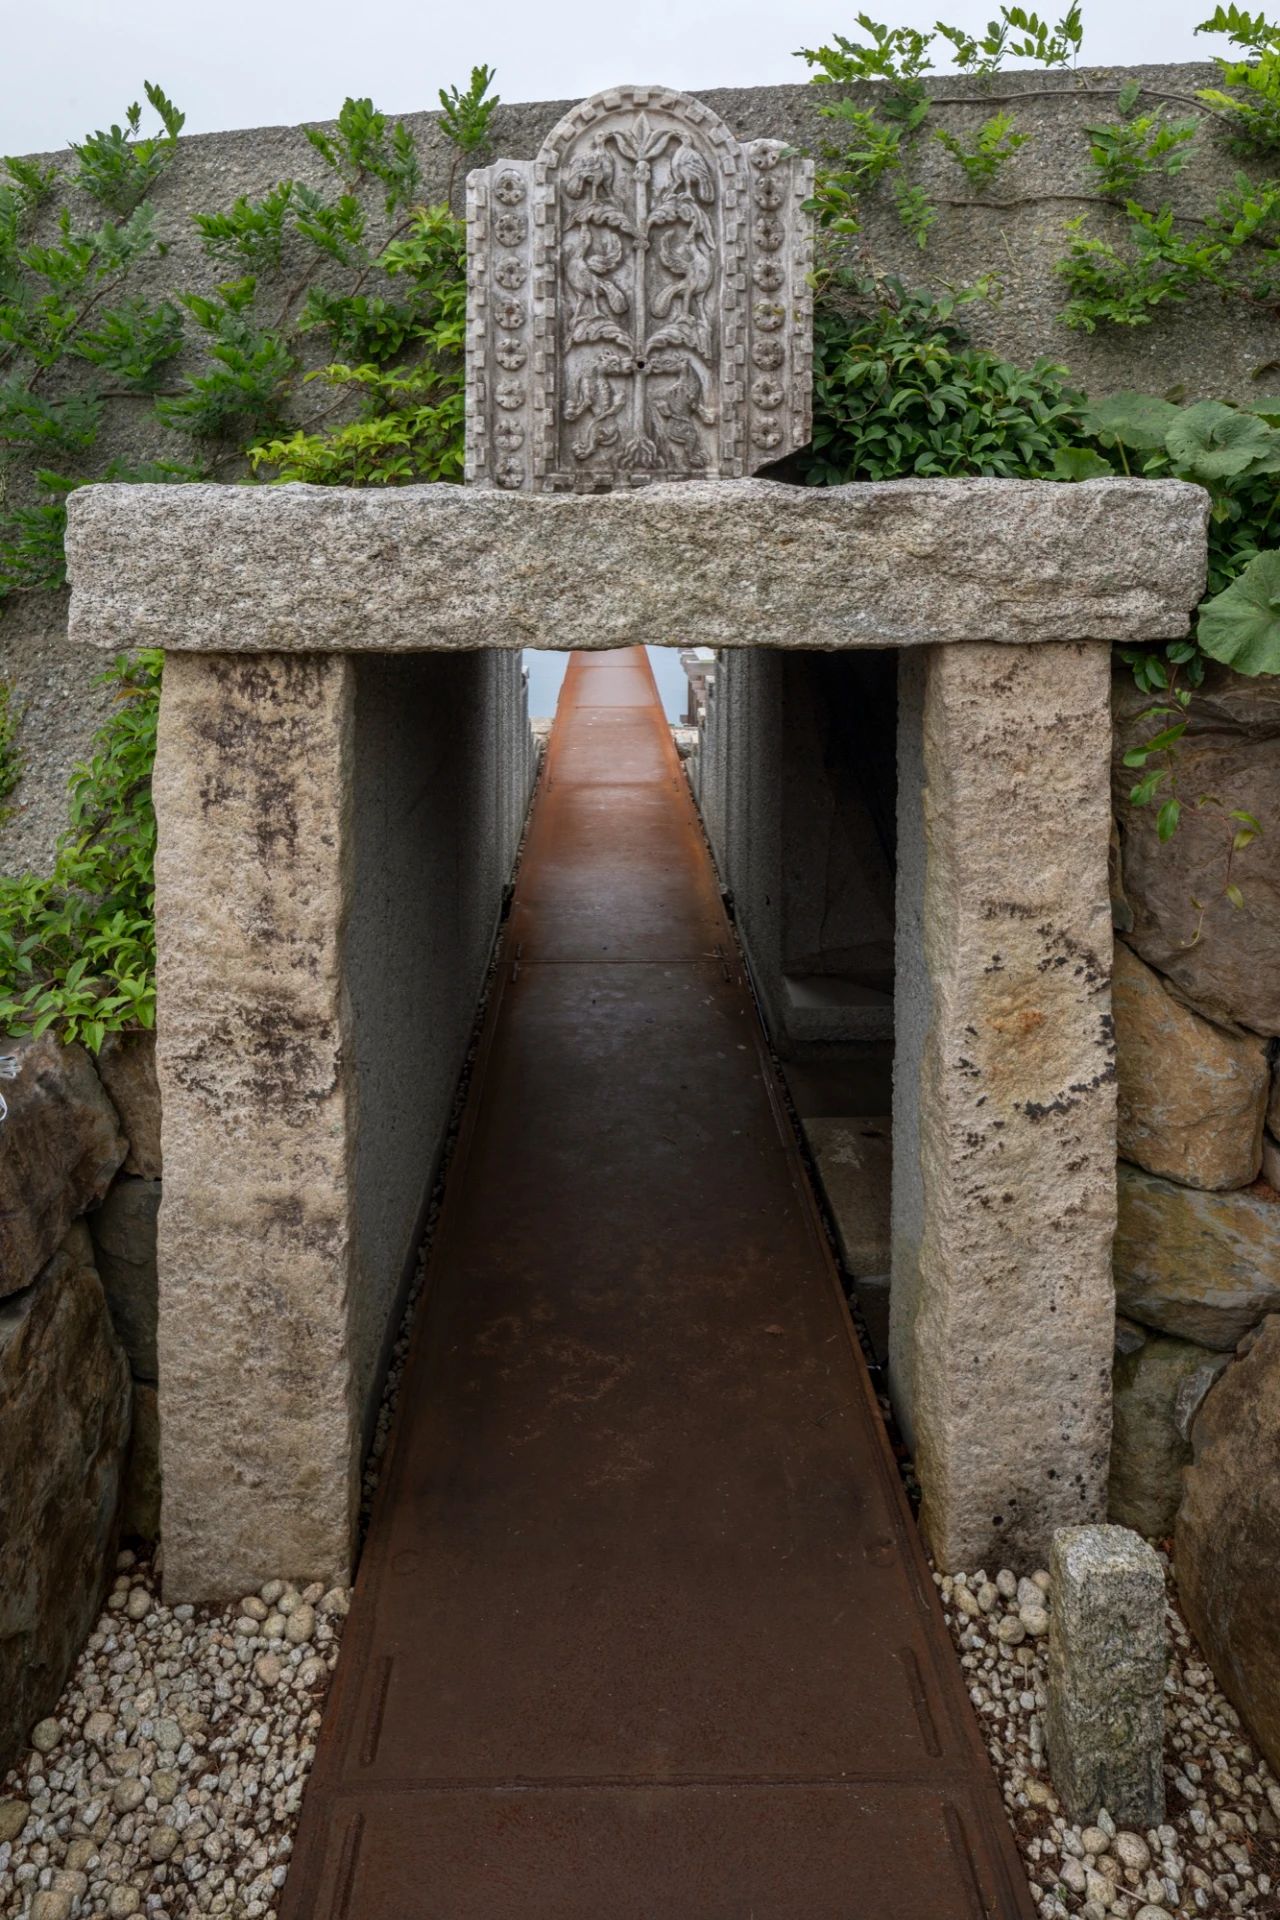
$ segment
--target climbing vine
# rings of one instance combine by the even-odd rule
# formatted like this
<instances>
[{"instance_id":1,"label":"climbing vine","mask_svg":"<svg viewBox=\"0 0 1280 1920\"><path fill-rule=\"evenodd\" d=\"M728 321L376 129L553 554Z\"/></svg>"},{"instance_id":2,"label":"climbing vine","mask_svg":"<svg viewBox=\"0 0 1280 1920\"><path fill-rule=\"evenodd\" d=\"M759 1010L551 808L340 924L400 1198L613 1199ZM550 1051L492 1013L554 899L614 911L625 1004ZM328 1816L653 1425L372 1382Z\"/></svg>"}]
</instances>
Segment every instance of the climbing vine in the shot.
<instances>
[{"instance_id":1,"label":"climbing vine","mask_svg":"<svg viewBox=\"0 0 1280 1920\"><path fill-rule=\"evenodd\" d=\"M319 163L319 184L287 179L192 219L217 284L151 299L143 269L161 251L151 194L174 155L183 116L157 85L114 126L75 145L63 171L12 158L0 163L0 600L62 583L66 495L90 479L384 485L462 477L465 253L455 194L463 167L490 144L493 70L478 66L466 86L441 90L439 125L453 152L443 199L427 203L412 134L364 100L347 99L333 127L304 130ZM1210 588L1191 641L1129 652L1134 673L1152 696L1152 736L1134 751L1135 803L1155 806L1166 838L1188 802L1178 789L1177 747L1208 658L1247 673L1280 672L1280 554L1270 544L1280 473L1280 401L1243 408L1126 394L1092 407L1053 358L1020 369L973 344L965 310L1001 293L994 274L969 287L928 293L883 273L866 247L865 207L880 194L923 250L940 213L916 172L926 145L945 156L960 195L997 205L1005 166L1031 140L1012 103L992 101L985 84L1010 56L1070 74L1082 47L1081 9L1073 3L1056 22L1008 5L980 36L940 22L929 32L857 16L858 33L801 53L822 88L828 129L813 205L826 241L817 276L814 443L792 466L804 483L974 472L1075 481L1110 472L1175 475L1208 487L1213 501ZM1110 228L1096 232L1090 206L1064 227L1062 320L1069 330L1141 325L1201 293L1280 315L1280 182L1269 171L1280 148L1280 30L1231 4L1201 26L1228 39L1217 86L1174 98L1135 83L1089 90L1098 110L1082 128L1093 205L1110 209ZM51 877L0 881L0 1028L55 1031L96 1045L111 1028L152 1022L150 767L161 661L150 654L112 669L115 709L71 787L72 816ZM1205 138L1223 144L1241 163L1230 187L1198 214L1173 210L1167 191ZM163 458L132 462L112 451L106 425L119 407L149 412L157 429L127 436L165 449ZM21 772L15 700L0 685L0 808ZM924 84L935 48L946 54L970 92L949 97ZM1239 892L1231 864L1260 829L1228 807L1228 898ZM932 124L937 106L964 102L991 108L968 133Z\"/></svg>"}]
</instances>

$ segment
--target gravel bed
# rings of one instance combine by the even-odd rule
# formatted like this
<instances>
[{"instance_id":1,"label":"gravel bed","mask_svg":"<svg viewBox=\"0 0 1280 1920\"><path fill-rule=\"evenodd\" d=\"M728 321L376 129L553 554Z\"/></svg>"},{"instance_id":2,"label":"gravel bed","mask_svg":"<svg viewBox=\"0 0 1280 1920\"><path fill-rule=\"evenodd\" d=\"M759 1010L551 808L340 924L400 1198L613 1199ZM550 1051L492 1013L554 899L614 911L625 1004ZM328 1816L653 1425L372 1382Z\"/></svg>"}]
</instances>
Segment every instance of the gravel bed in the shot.
<instances>
[{"instance_id":1,"label":"gravel bed","mask_svg":"<svg viewBox=\"0 0 1280 1920\"><path fill-rule=\"evenodd\" d=\"M226 1610L161 1605L154 1570L125 1551L105 1608L54 1714L37 1725L28 1757L0 1782L0 1911L7 1920L117 1920L134 1915L161 1920L208 1914L253 1920L274 1914L285 1876L296 1818L349 1601L349 1591L272 1581Z\"/></svg>"},{"instance_id":2,"label":"gravel bed","mask_svg":"<svg viewBox=\"0 0 1280 1920\"><path fill-rule=\"evenodd\" d=\"M1096 1920L1111 1914L1128 1920L1261 1919L1280 1914L1280 1787L1221 1692L1178 1612L1165 1555L1170 1662L1166 1683L1166 1824L1141 1833L1120 1831L1104 1809L1093 1826L1074 1826L1063 1817L1051 1785L1044 1751L1049 1579L1045 1572L1018 1582L1010 1572L934 1575L1026 1868L1034 1902L1043 1920L1079 1915Z\"/></svg>"}]
</instances>

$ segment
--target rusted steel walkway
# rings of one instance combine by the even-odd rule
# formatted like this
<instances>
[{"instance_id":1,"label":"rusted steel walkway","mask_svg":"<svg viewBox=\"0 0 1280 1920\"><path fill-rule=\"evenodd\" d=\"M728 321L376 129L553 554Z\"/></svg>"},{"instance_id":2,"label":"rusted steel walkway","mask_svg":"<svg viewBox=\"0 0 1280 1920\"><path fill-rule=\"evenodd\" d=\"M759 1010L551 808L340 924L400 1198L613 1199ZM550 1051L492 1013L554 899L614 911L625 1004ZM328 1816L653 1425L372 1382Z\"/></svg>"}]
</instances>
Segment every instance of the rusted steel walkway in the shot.
<instances>
[{"instance_id":1,"label":"rusted steel walkway","mask_svg":"<svg viewBox=\"0 0 1280 1920\"><path fill-rule=\"evenodd\" d=\"M285 1896L287 1920L951 1920L1030 1915L1027 1894L791 1138L780 1111L697 821L643 652L574 657L562 695L415 1342Z\"/></svg>"}]
</instances>

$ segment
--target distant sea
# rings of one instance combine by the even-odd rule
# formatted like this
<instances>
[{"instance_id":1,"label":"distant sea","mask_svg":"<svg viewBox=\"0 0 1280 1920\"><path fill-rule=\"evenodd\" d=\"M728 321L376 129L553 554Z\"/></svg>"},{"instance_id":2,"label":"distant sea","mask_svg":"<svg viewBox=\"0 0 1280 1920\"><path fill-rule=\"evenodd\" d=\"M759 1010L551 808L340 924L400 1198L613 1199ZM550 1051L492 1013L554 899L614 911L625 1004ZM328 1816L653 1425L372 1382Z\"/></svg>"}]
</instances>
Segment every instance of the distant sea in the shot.
<instances>
[{"instance_id":1,"label":"distant sea","mask_svg":"<svg viewBox=\"0 0 1280 1920\"><path fill-rule=\"evenodd\" d=\"M529 673L529 711L532 718L553 717L561 685L570 655L566 652L528 649L524 654L524 663ZM685 712L688 685L677 648L649 647L648 652L667 717L673 722L680 720Z\"/></svg>"}]
</instances>

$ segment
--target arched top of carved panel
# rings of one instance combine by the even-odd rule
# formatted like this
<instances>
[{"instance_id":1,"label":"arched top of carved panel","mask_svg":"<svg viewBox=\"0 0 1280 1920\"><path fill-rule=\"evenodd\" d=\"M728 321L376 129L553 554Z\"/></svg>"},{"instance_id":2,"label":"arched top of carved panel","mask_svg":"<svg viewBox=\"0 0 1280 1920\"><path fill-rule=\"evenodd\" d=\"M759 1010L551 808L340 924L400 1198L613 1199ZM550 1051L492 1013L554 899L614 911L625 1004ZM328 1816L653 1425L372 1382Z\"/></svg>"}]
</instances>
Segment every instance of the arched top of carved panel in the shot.
<instances>
[{"instance_id":1,"label":"arched top of carved panel","mask_svg":"<svg viewBox=\"0 0 1280 1920\"><path fill-rule=\"evenodd\" d=\"M598 491L660 479L736 477L753 472L806 442L810 431L812 347L810 165L774 141L738 142L714 111L687 95L662 87L619 87L595 95L564 116L532 162L502 161L471 175L468 185L468 481L514 489Z\"/></svg>"}]
</instances>

